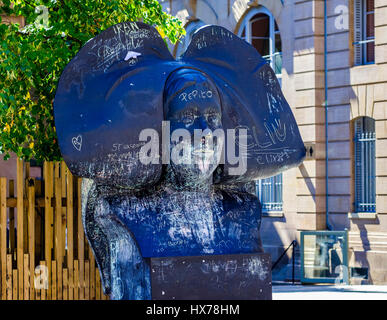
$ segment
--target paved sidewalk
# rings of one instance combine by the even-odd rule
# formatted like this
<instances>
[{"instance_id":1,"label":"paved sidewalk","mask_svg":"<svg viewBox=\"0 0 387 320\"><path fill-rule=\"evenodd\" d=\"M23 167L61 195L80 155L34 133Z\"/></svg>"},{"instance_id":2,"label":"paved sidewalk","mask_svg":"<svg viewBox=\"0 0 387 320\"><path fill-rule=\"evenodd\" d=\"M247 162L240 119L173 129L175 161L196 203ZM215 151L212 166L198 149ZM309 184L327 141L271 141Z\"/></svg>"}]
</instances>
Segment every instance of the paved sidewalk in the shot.
<instances>
[{"instance_id":1,"label":"paved sidewalk","mask_svg":"<svg viewBox=\"0 0 387 320\"><path fill-rule=\"evenodd\" d=\"M361 285L353 286L341 285L337 286L331 285L273 285L273 300L387 300L387 286L367 285Z\"/></svg>"}]
</instances>

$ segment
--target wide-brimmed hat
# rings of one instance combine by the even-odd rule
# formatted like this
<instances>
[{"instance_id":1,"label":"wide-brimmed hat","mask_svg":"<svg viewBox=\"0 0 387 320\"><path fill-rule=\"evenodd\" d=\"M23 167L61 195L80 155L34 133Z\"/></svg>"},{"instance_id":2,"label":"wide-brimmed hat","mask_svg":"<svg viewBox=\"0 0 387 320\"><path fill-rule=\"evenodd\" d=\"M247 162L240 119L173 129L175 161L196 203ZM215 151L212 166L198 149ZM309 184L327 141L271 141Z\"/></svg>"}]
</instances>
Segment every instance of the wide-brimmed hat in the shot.
<instances>
[{"instance_id":1,"label":"wide-brimmed hat","mask_svg":"<svg viewBox=\"0 0 387 320\"><path fill-rule=\"evenodd\" d=\"M140 132L144 129L151 128L157 131L161 137L162 130L164 89L170 75L181 69L196 69L208 77L216 85L222 108L222 123L224 130L235 129L239 132L244 128L247 135L246 152L247 170L241 175L231 175L229 169L236 166L227 162L227 149L225 163L216 172L215 183L236 183L250 181L274 175L290 167L299 166L305 155L305 149L293 114L281 91L277 78L270 66L251 45L223 27L217 26L205 26L197 31L183 56L177 60L173 58L163 40L155 28L140 22L124 22L111 27L87 42L65 68L59 82L54 102L55 123L60 147L64 160L73 174L93 179L100 183L138 189L154 184L160 179L162 169L161 156L158 164L142 164L138 156L141 148L146 142L139 141Z\"/></svg>"}]
</instances>

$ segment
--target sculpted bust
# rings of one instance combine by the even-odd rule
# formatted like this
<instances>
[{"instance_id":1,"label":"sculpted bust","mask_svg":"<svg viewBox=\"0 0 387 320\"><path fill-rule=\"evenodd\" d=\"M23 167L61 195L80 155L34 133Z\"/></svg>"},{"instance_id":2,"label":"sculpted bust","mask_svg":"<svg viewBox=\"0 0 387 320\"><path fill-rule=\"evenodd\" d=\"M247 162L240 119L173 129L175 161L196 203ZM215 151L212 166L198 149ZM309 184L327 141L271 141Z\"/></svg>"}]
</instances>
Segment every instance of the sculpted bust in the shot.
<instances>
[{"instance_id":1,"label":"sculpted bust","mask_svg":"<svg viewBox=\"0 0 387 320\"><path fill-rule=\"evenodd\" d=\"M286 169L301 164L305 151L294 118L270 67L251 46L222 27L211 26L200 29L194 36L189 48L180 60L174 60L156 30L146 24L125 22L110 28L88 42L66 68L61 77L54 104L55 118L59 141L63 156L72 173L84 177L82 189L83 222L87 237L94 252L101 273L105 293L110 294L112 299L151 299L151 292L149 259L153 257L165 257L257 253L262 252L259 230L261 218L261 207L256 196L254 180L276 174Z\"/></svg>"}]
</instances>

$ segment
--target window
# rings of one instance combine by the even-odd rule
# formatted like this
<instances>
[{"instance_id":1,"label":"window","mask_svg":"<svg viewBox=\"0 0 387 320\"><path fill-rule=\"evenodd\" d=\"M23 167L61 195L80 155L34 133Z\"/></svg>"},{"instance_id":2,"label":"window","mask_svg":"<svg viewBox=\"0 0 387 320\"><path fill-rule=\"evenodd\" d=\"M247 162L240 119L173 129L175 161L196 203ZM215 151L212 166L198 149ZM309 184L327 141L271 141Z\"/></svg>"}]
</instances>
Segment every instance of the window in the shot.
<instances>
[{"instance_id":1,"label":"window","mask_svg":"<svg viewBox=\"0 0 387 320\"><path fill-rule=\"evenodd\" d=\"M186 34L180 41L178 45L176 53L176 57L180 57L186 50L192 39L193 34L200 28L206 25L205 24L204 22L200 20L196 20L189 23L186 27Z\"/></svg>"},{"instance_id":2,"label":"window","mask_svg":"<svg viewBox=\"0 0 387 320\"><path fill-rule=\"evenodd\" d=\"M259 180L256 182L257 190L257 195L261 203L262 207L262 212L279 211L283 211L282 187L282 173L275 176L268 178Z\"/></svg>"},{"instance_id":3,"label":"window","mask_svg":"<svg viewBox=\"0 0 387 320\"><path fill-rule=\"evenodd\" d=\"M355 65L361 65L374 63L375 57L375 52L374 47L375 47L374 24L374 0L354 0L354 61Z\"/></svg>"},{"instance_id":4,"label":"window","mask_svg":"<svg viewBox=\"0 0 387 320\"><path fill-rule=\"evenodd\" d=\"M261 55L271 66L275 72L281 84L282 68L282 49L280 33L278 26L272 14L264 7L260 7L259 9L253 9L246 17L240 28L239 36L254 46Z\"/></svg>"},{"instance_id":5,"label":"window","mask_svg":"<svg viewBox=\"0 0 387 320\"><path fill-rule=\"evenodd\" d=\"M355 120L354 127L354 149L355 171L355 212L376 212L376 199L375 176L375 142L376 138L375 131L375 120L368 117L362 117Z\"/></svg>"}]
</instances>

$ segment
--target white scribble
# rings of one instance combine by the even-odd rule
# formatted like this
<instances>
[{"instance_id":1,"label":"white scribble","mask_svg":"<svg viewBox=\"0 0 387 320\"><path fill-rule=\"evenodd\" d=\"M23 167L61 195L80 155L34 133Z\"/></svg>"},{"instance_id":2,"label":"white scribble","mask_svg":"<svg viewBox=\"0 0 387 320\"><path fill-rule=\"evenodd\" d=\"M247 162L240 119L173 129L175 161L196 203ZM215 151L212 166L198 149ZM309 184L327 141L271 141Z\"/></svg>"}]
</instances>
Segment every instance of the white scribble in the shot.
<instances>
[{"instance_id":1,"label":"white scribble","mask_svg":"<svg viewBox=\"0 0 387 320\"><path fill-rule=\"evenodd\" d=\"M261 281L265 280L268 274L268 272L267 267L263 264L261 260L253 258L249 261L248 262L248 271L252 274L250 275L258 276Z\"/></svg>"},{"instance_id":2,"label":"white scribble","mask_svg":"<svg viewBox=\"0 0 387 320\"><path fill-rule=\"evenodd\" d=\"M77 151L81 151L82 145L82 136L80 135L76 136L78 137L73 137L72 139L72 143L74 147Z\"/></svg>"},{"instance_id":3,"label":"white scribble","mask_svg":"<svg viewBox=\"0 0 387 320\"><path fill-rule=\"evenodd\" d=\"M141 57L141 53L136 52L132 51L129 51L125 57L124 60L127 61L131 59L137 59L140 55Z\"/></svg>"},{"instance_id":4,"label":"white scribble","mask_svg":"<svg viewBox=\"0 0 387 320\"><path fill-rule=\"evenodd\" d=\"M194 90L189 93L185 93L185 92L180 94L179 97L181 101L185 101L188 102L189 100L198 99L211 99L213 96L213 94L211 90L206 91L202 91Z\"/></svg>"},{"instance_id":5,"label":"white scribble","mask_svg":"<svg viewBox=\"0 0 387 320\"><path fill-rule=\"evenodd\" d=\"M280 119L275 119L275 124L272 123L271 125L274 131L277 138L280 142L284 142L286 139L286 123L282 124Z\"/></svg>"}]
</instances>

